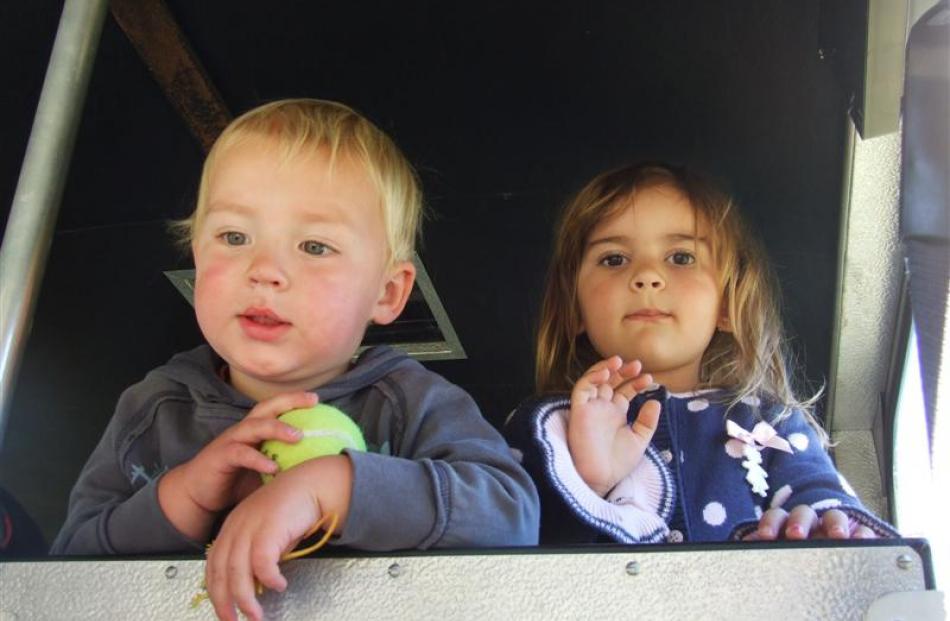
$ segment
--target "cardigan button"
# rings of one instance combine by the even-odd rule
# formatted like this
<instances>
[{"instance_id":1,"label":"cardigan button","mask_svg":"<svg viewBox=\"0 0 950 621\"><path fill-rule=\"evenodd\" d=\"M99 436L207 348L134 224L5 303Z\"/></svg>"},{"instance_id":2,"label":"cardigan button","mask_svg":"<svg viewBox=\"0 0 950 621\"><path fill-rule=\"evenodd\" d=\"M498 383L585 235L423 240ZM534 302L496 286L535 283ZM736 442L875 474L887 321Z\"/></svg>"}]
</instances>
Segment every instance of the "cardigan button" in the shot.
<instances>
[{"instance_id":1,"label":"cardigan button","mask_svg":"<svg viewBox=\"0 0 950 621\"><path fill-rule=\"evenodd\" d=\"M667 537L667 541L670 543L679 543L683 542L684 538L683 533L679 530L673 529L675 530L671 530Z\"/></svg>"}]
</instances>

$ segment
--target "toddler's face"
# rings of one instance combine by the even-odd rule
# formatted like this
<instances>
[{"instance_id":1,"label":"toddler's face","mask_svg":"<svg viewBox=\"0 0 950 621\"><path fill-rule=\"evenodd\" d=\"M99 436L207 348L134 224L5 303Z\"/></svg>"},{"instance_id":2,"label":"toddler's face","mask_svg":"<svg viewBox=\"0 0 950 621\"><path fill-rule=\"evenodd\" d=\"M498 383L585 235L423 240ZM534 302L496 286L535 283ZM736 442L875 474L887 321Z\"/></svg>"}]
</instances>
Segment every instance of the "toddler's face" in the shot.
<instances>
[{"instance_id":1,"label":"toddler's face","mask_svg":"<svg viewBox=\"0 0 950 621\"><path fill-rule=\"evenodd\" d=\"M680 192L667 185L638 190L629 206L599 223L589 236L578 276L578 296L582 325L596 351L603 357L618 354L625 360L639 359L658 382L675 391L692 390L698 385L701 357L711 340L722 315L722 304L708 238L708 227Z\"/></svg>"},{"instance_id":2,"label":"toddler's face","mask_svg":"<svg viewBox=\"0 0 950 621\"><path fill-rule=\"evenodd\" d=\"M192 241L196 269L195 306L199 326L210 345L229 363L232 383L244 393L259 400L283 391L313 389L345 371L370 321L392 319L380 316L380 299L386 289L387 242L378 192L361 166L338 157L331 174L327 154L320 152L281 162L270 139L256 136L222 153L208 179L207 217Z\"/></svg>"}]
</instances>

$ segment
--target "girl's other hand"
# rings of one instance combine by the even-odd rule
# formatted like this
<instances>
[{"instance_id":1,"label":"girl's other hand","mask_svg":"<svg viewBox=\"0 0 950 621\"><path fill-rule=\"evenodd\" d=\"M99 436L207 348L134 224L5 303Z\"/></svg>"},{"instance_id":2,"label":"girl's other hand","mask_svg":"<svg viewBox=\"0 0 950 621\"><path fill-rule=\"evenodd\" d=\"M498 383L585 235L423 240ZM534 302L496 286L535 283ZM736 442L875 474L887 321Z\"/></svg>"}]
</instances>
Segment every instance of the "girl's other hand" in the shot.
<instances>
[{"instance_id":1,"label":"girl's other hand","mask_svg":"<svg viewBox=\"0 0 950 621\"><path fill-rule=\"evenodd\" d=\"M863 525L852 523L845 512L835 509L828 510L819 518L811 507L805 504L794 507L789 513L780 508L770 509L763 514L756 531L744 537L745 541L797 540L818 539L872 539L877 537L874 531Z\"/></svg>"},{"instance_id":2,"label":"girl's other hand","mask_svg":"<svg viewBox=\"0 0 950 621\"><path fill-rule=\"evenodd\" d=\"M640 391L652 384L652 376L642 373L642 364L636 360L624 363L619 356L613 356L592 366L574 386L571 397L571 410L568 422L568 444L576 469L590 488L603 497L640 462L657 427L661 405L655 400L647 401L641 408L636 419L631 425L627 425L627 413L632 398Z\"/></svg>"}]
</instances>

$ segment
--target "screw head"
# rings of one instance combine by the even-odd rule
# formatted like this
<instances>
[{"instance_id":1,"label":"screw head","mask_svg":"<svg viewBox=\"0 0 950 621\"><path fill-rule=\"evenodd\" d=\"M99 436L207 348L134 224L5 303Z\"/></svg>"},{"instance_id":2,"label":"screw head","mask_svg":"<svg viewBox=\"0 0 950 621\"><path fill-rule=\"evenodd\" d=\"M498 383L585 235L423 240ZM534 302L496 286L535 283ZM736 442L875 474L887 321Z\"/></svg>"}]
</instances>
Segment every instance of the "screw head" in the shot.
<instances>
[{"instance_id":1,"label":"screw head","mask_svg":"<svg viewBox=\"0 0 950 621\"><path fill-rule=\"evenodd\" d=\"M399 577L404 573L404 569L397 563L392 563L388 568L388 573L390 577L395 578Z\"/></svg>"},{"instance_id":2,"label":"screw head","mask_svg":"<svg viewBox=\"0 0 950 621\"><path fill-rule=\"evenodd\" d=\"M640 572L639 562L635 561L631 561L626 564L625 568L627 575L638 575Z\"/></svg>"},{"instance_id":3,"label":"screw head","mask_svg":"<svg viewBox=\"0 0 950 621\"><path fill-rule=\"evenodd\" d=\"M177 576L178 570L176 566L167 566L164 572L166 579L173 579Z\"/></svg>"},{"instance_id":4,"label":"screw head","mask_svg":"<svg viewBox=\"0 0 950 621\"><path fill-rule=\"evenodd\" d=\"M905 570L910 569L913 565L913 559L909 555L905 554L900 554L897 559L897 565L900 569Z\"/></svg>"}]
</instances>

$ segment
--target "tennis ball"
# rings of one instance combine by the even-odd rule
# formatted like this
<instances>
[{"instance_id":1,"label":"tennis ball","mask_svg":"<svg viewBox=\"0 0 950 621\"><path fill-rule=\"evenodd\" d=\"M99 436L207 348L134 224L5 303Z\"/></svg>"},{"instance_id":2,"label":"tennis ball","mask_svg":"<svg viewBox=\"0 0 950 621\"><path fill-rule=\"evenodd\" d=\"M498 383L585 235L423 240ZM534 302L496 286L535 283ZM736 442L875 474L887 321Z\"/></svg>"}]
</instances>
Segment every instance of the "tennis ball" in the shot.
<instances>
[{"instance_id":1,"label":"tennis ball","mask_svg":"<svg viewBox=\"0 0 950 621\"><path fill-rule=\"evenodd\" d=\"M325 404L318 404L313 407L288 411L277 418L283 422L303 430L303 437L296 443L287 443L276 440L268 440L262 443L260 450L268 457L277 463L281 472L305 461L317 457L340 454L346 448L365 451L366 447L361 431L354 421L339 409ZM261 473L263 483L269 482L274 475Z\"/></svg>"}]
</instances>

